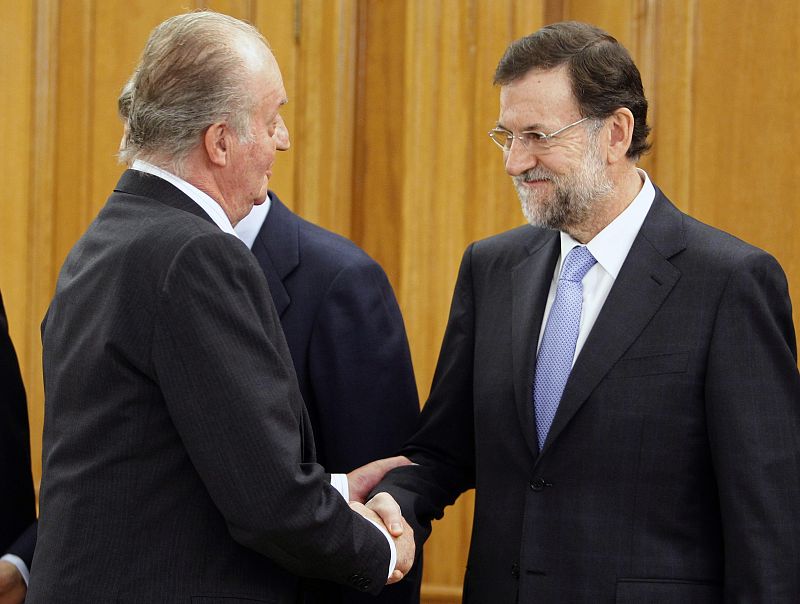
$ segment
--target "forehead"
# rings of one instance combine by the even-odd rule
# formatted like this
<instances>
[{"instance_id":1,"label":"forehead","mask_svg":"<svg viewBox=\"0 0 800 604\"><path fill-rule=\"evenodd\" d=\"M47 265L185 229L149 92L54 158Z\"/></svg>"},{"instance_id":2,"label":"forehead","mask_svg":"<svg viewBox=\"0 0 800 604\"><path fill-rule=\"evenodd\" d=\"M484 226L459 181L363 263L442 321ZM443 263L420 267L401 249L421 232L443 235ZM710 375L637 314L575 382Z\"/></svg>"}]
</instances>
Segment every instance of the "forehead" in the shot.
<instances>
[{"instance_id":1,"label":"forehead","mask_svg":"<svg viewBox=\"0 0 800 604\"><path fill-rule=\"evenodd\" d=\"M282 76L279 66L271 51L268 51L268 57L266 67L266 79L267 85L279 98L279 102L281 103L285 102L286 93Z\"/></svg>"},{"instance_id":2,"label":"forehead","mask_svg":"<svg viewBox=\"0 0 800 604\"><path fill-rule=\"evenodd\" d=\"M271 52L267 51L267 55L258 69L254 72L253 85L256 89L256 95L262 100L262 105L278 107L286 102L286 93L280 70L277 62Z\"/></svg>"},{"instance_id":3,"label":"forehead","mask_svg":"<svg viewBox=\"0 0 800 604\"><path fill-rule=\"evenodd\" d=\"M579 117L579 109L571 88L570 78L566 66L548 70L533 69L523 76L501 87L500 96L500 125L514 130L559 124L565 120Z\"/></svg>"}]
</instances>

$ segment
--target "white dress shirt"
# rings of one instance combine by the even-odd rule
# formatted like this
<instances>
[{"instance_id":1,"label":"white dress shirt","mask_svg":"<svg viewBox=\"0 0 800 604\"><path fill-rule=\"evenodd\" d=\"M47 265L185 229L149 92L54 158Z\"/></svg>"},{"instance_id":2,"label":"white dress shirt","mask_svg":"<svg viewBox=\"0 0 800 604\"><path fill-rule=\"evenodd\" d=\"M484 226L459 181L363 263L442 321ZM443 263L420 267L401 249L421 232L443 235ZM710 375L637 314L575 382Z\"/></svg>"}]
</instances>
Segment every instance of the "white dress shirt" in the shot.
<instances>
[{"instance_id":1,"label":"white dress shirt","mask_svg":"<svg viewBox=\"0 0 800 604\"><path fill-rule=\"evenodd\" d=\"M652 204L655 197L655 190L647 174L642 169L637 169L643 181L643 186L638 194L626 209L585 245L598 262L583 277L583 302L580 325L573 363L580 352L600 312ZM563 261L571 249L581 244L566 233L560 232L561 254L556 264L539 336L540 346L546 324L555 296Z\"/></svg>"}]
</instances>

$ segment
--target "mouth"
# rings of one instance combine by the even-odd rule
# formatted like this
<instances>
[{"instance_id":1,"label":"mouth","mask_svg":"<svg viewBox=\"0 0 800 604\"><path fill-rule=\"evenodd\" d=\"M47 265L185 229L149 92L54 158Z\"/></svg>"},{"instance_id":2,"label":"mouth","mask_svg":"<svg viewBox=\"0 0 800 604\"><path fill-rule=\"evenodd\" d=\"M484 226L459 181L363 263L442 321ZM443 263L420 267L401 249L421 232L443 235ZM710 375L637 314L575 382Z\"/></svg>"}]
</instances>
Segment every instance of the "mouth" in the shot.
<instances>
[{"instance_id":1,"label":"mouth","mask_svg":"<svg viewBox=\"0 0 800 604\"><path fill-rule=\"evenodd\" d=\"M544 186L552 181L548 178L518 178L518 183L523 186L532 188Z\"/></svg>"}]
</instances>

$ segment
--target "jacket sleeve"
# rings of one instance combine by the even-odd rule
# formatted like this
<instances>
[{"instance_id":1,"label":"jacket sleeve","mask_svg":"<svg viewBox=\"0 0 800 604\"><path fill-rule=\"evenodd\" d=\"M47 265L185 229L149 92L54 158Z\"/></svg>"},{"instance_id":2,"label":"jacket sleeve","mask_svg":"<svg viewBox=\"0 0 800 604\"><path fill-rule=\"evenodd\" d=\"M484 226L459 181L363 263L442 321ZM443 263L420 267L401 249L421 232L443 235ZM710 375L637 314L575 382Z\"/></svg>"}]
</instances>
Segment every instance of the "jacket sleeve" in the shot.
<instances>
[{"instance_id":1,"label":"jacket sleeve","mask_svg":"<svg viewBox=\"0 0 800 604\"><path fill-rule=\"evenodd\" d=\"M8 324L1 295L0 297L0 393L0 468L4 489L0 502L0 555L4 554L11 543L34 521L36 514L33 480L31 468L31 456L27 401L17 356L8 331Z\"/></svg>"},{"instance_id":2,"label":"jacket sleeve","mask_svg":"<svg viewBox=\"0 0 800 604\"><path fill-rule=\"evenodd\" d=\"M319 577L347 584L358 583L362 589L375 593L385 584L390 550L382 533L352 510L326 479L323 469L303 453L312 450L310 430L286 344L263 276L249 250L215 234L192 239L175 256L162 283L154 326L152 364L169 412L192 461L236 541L267 556L296 574Z\"/></svg>"},{"instance_id":3,"label":"jacket sleeve","mask_svg":"<svg viewBox=\"0 0 800 604\"><path fill-rule=\"evenodd\" d=\"M430 534L432 520L441 518L447 505L451 505L461 493L475 486L475 446L472 379L474 351L474 305L472 289L472 245L465 252L459 271L447 324L429 398L422 410L416 432L401 451L418 465L395 469L377 486L376 491L387 491L395 497L412 527L419 547Z\"/></svg>"},{"instance_id":4,"label":"jacket sleeve","mask_svg":"<svg viewBox=\"0 0 800 604\"><path fill-rule=\"evenodd\" d=\"M800 375L797 368L796 344L786 279L778 263L768 255L754 251L733 270L719 304L710 350L706 380L706 398L709 438L718 486L725 552L725 598L732 602L800 602L800 409Z\"/></svg>"},{"instance_id":5,"label":"jacket sleeve","mask_svg":"<svg viewBox=\"0 0 800 604\"><path fill-rule=\"evenodd\" d=\"M26 565L30 570L36 544L38 521L34 521L16 540L8 549L7 553L19 557Z\"/></svg>"}]
</instances>

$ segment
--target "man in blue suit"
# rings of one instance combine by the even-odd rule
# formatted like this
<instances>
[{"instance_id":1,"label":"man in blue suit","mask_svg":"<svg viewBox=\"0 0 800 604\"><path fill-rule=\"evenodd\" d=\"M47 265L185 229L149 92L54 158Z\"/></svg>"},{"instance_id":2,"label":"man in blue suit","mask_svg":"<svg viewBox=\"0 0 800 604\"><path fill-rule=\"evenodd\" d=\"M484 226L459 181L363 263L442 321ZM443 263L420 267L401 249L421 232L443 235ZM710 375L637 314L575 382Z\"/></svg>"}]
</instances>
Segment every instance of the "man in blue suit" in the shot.
<instances>
[{"instance_id":1,"label":"man in blue suit","mask_svg":"<svg viewBox=\"0 0 800 604\"><path fill-rule=\"evenodd\" d=\"M302 219L286 207L272 191L263 205L258 205L234 228L240 237L251 248L265 274L293 360L303 398L310 414L319 462L334 472L347 472L370 461L392 455L411 434L419 411L418 398L403 320L393 290L382 268L351 241ZM306 604L332 604L366 602L405 604L418 602L422 567L418 562L408 577L396 585L386 587L378 597L365 596L352 589L327 582L309 583L306 589ZM283 122L276 130L276 147L281 150L289 149L289 134Z\"/></svg>"}]
</instances>

